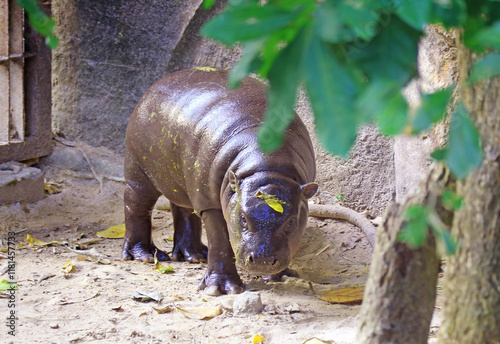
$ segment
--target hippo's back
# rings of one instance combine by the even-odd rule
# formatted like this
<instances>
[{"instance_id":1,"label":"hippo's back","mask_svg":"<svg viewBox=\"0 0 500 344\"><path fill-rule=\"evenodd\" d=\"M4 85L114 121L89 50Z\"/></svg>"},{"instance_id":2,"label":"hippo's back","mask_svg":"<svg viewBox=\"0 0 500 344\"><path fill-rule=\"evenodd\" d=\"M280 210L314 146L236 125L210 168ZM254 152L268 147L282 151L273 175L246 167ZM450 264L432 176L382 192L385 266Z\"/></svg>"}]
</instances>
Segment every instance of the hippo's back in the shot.
<instances>
[{"instance_id":1,"label":"hippo's back","mask_svg":"<svg viewBox=\"0 0 500 344\"><path fill-rule=\"evenodd\" d=\"M243 176L261 170L276 170L291 174L302 182L311 182L314 178L314 156L308 133L302 122L297 118L290 127L287 133L287 139L283 148L269 155L264 155L257 147L257 129L262 122L266 104L266 85L254 78L246 78L237 90L227 90L227 71L206 71L194 69L170 74L157 82L146 92L134 111L128 124L126 142L127 156L147 174L158 190L173 202L181 206L191 207L199 211L220 206L220 189L229 168Z\"/></svg>"}]
</instances>

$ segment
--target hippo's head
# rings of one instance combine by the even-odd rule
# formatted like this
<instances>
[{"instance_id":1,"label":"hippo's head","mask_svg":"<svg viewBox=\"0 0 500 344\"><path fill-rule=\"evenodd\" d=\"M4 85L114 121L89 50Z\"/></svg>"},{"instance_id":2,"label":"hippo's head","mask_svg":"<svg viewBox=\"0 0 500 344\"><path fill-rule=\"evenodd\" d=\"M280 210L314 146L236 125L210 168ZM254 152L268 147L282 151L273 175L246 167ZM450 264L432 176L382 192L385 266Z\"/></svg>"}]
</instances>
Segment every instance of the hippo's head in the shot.
<instances>
[{"instance_id":1,"label":"hippo's head","mask_svg":"<svg viewBox=\"0 0 500 344\"><path fill-rule=\"evenodd\" d=\"M237 264L249 273L260 276L266 276L278 273L287 267L298 248L307 223L308 211L307 200L315 194L318 186L315 182L302 185L290 178L274 172L258 172L241 180L230 170L228 190L223 206L223 210L228 226L230 240L236 259Z\"/></svg>"}]
</instances>

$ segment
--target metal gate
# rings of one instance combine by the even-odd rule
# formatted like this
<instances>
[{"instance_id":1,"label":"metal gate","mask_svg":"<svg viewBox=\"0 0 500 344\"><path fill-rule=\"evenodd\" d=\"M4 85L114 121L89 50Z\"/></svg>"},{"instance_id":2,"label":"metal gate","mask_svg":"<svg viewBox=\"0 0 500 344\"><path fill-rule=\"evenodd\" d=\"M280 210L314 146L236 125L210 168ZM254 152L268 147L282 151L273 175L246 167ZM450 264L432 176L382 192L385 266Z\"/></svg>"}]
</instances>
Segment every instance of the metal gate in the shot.
<instances>
[{"instance_id":1,"label":"metal gate","mask_svg":"<svg viewBox=\"0 0 500 344\"><path fill-rule=\"evenodd\" d=\"M52 148L51 141L51 76L50 49L44 44L44 38L39 35L30 27L20 6L13 0L0 0L0 163L11 160L22 161L50 154ZM41 6L50 15L50 1Z\"/></svg>"}]
</instances>

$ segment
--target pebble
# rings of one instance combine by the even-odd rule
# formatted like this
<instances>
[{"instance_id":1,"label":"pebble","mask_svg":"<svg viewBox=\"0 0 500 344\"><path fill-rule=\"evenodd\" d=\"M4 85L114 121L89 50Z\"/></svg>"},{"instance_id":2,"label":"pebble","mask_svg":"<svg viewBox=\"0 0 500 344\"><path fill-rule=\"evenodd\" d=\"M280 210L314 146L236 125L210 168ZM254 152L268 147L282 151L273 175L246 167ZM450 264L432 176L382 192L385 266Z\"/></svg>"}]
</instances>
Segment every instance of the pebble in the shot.
<instances>
[{"instance_id":1,"label":"pebble","mask_svg":"<svg viewBox=\"0 0 500 344\"><path fill-rule=\"evenodd\" d=\"M242 314L259 314L263 310L264 306L262 303L260 293L252 292L244 292L244 293L237 295L234 300L233 305L233 311L235 315Z\"/></svg>"},{"instance_id":2,"label":"pebble","mask_svg":"<svg viewBox=\"0 0 500 344\"><path fill-rule=\"evenodd\" d=\"M55 329L59 328L59 327L58 323L53 323L55 322L49 324L49 326L50 328Z\"/></svg>"}]
</instances>

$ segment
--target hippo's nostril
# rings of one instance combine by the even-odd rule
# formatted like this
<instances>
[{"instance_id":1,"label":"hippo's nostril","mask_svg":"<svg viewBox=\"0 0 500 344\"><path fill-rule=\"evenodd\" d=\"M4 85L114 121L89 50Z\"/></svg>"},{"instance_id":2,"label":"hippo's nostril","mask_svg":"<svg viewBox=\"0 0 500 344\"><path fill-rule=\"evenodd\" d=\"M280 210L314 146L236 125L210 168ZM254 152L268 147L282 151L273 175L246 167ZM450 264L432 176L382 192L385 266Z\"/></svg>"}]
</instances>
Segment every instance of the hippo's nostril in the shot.
<instances>
[{"instance_id":1,"label":"hippo's nostril","mask_svg":"<svg viewBox=\"0 0 500 344\"><path fill-rule=\"evenodd\" d=\"M273 262L272 261L272 266L275 266L277 264L277 260L275 258Z\"/></svg>"},{"instance_id":2,"label":"hippo's nostril","mask_svg":"<svg viewBox=\"0 0 500 344\"><path fill-rule=\"evenodd\" d=\"M253 255L255 254L251 253L248 257L248 261L253 264L254 262L254 260Z\"/></svg>"}]
</instances>

